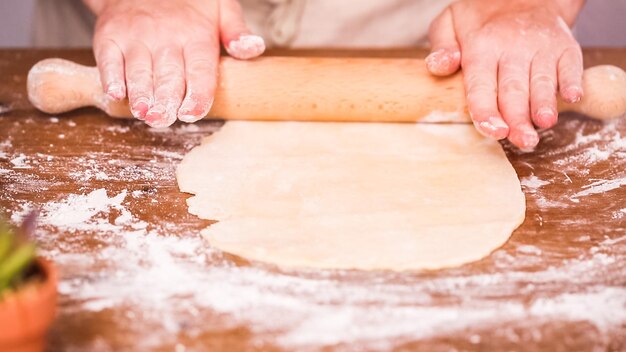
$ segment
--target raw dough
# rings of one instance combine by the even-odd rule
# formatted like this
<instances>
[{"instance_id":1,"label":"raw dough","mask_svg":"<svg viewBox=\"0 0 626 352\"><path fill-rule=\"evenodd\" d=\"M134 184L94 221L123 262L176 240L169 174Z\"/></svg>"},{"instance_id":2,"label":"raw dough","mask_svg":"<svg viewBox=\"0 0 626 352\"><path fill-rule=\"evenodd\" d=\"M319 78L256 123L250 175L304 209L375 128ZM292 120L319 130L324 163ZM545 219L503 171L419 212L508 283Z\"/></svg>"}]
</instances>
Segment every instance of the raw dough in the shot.
<instances>
[{"instance_id":1,"label":"raw dough","mask_svg":"<svg viewBox=\"0 0 626 352\"><path fill-rule=\"evenodd\" d=\"M227 122L224 127L187 154L177 170L179 189L196 195L188 199L189 211L202 218L219 221L202 232L212 246L248 259L268 262L287 267L408 270L415 269L433 269L458 265L480 259L503 244L524 218L525 200L516 174L498 143L481 137L471 125L271 122Z\"/></svg>"}]
</instances>

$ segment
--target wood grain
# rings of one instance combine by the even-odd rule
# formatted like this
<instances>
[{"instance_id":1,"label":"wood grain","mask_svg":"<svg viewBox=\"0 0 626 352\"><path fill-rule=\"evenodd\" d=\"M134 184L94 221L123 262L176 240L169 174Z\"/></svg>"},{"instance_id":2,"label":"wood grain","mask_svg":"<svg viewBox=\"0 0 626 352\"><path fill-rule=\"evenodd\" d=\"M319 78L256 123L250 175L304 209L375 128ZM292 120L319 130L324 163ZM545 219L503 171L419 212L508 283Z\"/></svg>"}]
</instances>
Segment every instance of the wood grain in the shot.
<instances>
[{"instance_id":1,"label":"wood grain","mask_svg":"<svg viewBox=\"0 0 626 352\"><path fill-rule=\"evenodd\" d=\"M186 279L185 272L152 279L132 274L146 274L152 265L161 273L150 255L135 266L128 263L139 253L153 253L145 248L118 244L116 232L88 229L69 231L46 225L40 229L40 249L60 266L61 280L60 313L50 335L50 351L111 350L210 350L214 351L315 349L340 350L348 349L414 351L483 350L626 350L623 294L626 289L626 171L625 145L626 125L623 120L608 125L568 113L554 129L543 132L540 147L533 153L518 153L507 144L503 145L524 186L528 206L526 220L506 245L483 260L457 268L417 273L338 271L284 271L259 263L252 263L207 249L207 255L180 253L170 258L202 279L197 283L178 280L177 274ZM111 196L126 191L125 207L159 237L140 243L144 246L164 240L195 241L198 231L209 224L186 213L185 195L178 192L173 174L175 166L185 152L200 142L202 137L219 128L222 122L203 122L195 127L180 124L166 131L154 131L135 121L110 120L100 111L86 109L54 118L34 110L26 99L25 80L29 66L46 57L61 57L93 66L93 58L88 50L0 50L0 193L0 207L9 217L28 205L44 205L103 188ZM400 50L392 51L298 51L269 53L284 55L424 57L424 50ZM626 50L585 50L586 65L611 64L626 67ZM151 289L164 287L162 281L181 288L178 295L146 294ZM221 304L208 300L207 292L220 294ZM127 283L110 291L99 284ZM86 291L87 287L102 288L102 294ZM107 294L125 300L103 300ZM124 288L134 289L125 296ZM128 255L119 259L114 253Z\"/></svg>"}]
</instances>

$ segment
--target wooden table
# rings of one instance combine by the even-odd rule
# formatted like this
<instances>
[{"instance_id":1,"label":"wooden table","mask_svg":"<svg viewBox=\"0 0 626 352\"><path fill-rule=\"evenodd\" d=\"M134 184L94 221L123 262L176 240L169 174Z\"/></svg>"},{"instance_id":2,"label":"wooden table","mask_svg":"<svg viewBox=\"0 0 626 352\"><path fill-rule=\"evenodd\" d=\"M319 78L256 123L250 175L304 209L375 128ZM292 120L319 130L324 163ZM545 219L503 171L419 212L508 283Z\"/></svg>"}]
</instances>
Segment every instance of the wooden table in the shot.
<instances>
[{"instance_id":1,"label":"wooden table","mask_svg":"<svg viewBox=\"0 0 626 352\"><path fill-rule=\"evenodd\" d=\"M503 145L522 182L528 205L526 219L507 244L483 260L452 269L413 273L343 271L287 271L261 263L252 263L211 249L197 235L208 223L186 213L185 195L178 192L173 171L183 155L205 136L218 129L222 122L202 122L194 125L178 124L167 130L152 130L139 122L109 119L98 111L87 109L52 118L33 109L26 99L25 74L38 59L57 56L93 65L92 54L86 50L0 50L0 208L15 222L30 206L40 207L43 216L38 237L42 254L54 260L61 272L59 314L49 337L50 351L183 351L290 350L295 349L459 351L464 350L538 350L555 351L626 350L626 120L605 125L574 115L562 116L557 128L542 132L542 142L534 153L521 153ZM609 63L626 67L626 50L586 50L586 65ZM307 52L319 55L424 56L424 50L372 52Z\"/></svg>"}]
</instances>

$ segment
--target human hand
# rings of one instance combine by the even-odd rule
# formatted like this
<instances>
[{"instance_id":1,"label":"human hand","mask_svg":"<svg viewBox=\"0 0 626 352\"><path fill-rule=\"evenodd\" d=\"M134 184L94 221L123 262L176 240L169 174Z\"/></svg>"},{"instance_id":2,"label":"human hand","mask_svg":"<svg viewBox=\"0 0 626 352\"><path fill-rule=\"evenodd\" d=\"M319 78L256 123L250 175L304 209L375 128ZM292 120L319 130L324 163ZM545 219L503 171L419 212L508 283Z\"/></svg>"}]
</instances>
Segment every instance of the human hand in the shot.
<instances>
[{"instance_id":1,"label":"human hand","mask_svg":"<svg viewBox=\"0 0 626 352\"><path fill-rule=\"evenodd\" d=\"M520 0L504 1L482 0L459 0L446 9L431 25L429 34L433 52L426 59L427 67L432 74L440 76L450 75L463 68L469 113L478 131L487 136L497 139L508 138L514 145L523 150L531 150L539 143L539 137L533 124L539 128L548 128L555 125L558 117L557 104L557 89L564 100L571 103L579 101L583 96L582 83L583 66L581 49L568 28L568 24L573 22L582 5L583 0L576 0L577 6L568 0L568 6L560 6L559 0Z\"/></svg>"},{"instance_id":2,"label":"human hand","mask_svg":"<svg viewBox=\"0 0 626 352\"><path fill-rule=\"evenodd\" d=\"M153 127L166 127L179 119L186 122L194 122L204 117L212 107L217 81L217 72L221 41L230 55L239 59L248 59L261 55L265 48L262 38L252 35L244 23L240 6L237 0L208 0L202 1L184 0L153 1L149 0L84 0L98 17L94 39L94 51L104 90L111 99L120 100L128 97L132 115Z\"/></svg>"}]
</instances>

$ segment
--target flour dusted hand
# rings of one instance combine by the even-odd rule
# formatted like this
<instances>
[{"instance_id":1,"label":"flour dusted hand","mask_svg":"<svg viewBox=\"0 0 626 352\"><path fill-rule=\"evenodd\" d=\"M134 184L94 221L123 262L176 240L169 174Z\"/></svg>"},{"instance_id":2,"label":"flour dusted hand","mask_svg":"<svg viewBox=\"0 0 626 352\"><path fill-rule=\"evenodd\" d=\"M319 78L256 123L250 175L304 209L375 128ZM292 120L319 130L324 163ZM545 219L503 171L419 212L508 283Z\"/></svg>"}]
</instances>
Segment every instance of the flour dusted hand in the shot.
<instances>
[{"instance_id":1,"label":"flour dusted hand","mask_svg":"<svg viewBox=\"0 0 626 352\"><path fill-rule=\"evenodd\" d=\"M184 0L152 1L148 0L84 0L98 17L93 46L104 90L112 98L118 100L128 97L132 115L154 127L167 127L178 119L188 122L194 122L205 116L209 111L213 102L217 78L217 70L221 41L231 56L241 59L252 58L261 55L265 48L264 42L260 37L252 35L243 20L240 4L235 0L208 0L204 1Z\"/></svg>"},{"instance_id":2,"label":"flour dusted hand","mask_svg":"<svg viewBox=\"0 0 626 352\"><path fill-rule=\"evenodd\" d=\"M451 74L463 67L469 112L476 127L483 134L496 139L507 138L520 149L531 150L538 144L539 138L534 126L547 129L557 123L557 86L563 99L571 103L579 101L582 97L582 80L583 66L581 49L569 30L583 4L584 0L522 0L504 1L482 0L459 0L449 7L431 24L430 33L432 52L426 60L430 73L443 76Z\"/></svg>"}]
</instances>

